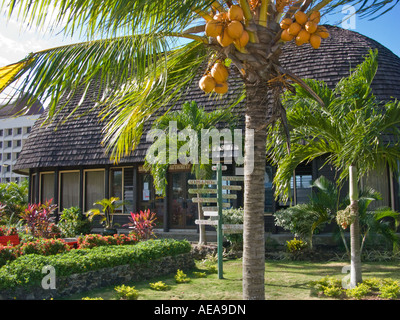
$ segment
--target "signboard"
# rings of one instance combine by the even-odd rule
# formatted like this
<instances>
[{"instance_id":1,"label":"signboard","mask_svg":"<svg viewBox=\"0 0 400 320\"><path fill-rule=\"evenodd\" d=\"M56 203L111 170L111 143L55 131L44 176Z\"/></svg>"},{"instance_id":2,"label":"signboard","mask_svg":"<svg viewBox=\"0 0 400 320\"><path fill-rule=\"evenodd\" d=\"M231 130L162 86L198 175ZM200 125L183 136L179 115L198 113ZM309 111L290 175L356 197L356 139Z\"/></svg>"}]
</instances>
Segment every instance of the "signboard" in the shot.
<instances>
[{"instance_id":1,"label":"signboard","mask_svg":"<svg viewBox=\"0 0 400 320\"><path fill-rule=\"evenodd\" d=\"M193 184L197 185L206 184L217 184L217 181L215 180L188 180L188 184Z\"/></svg>"},{"instance_id":2,"label":"signboard","mask_svg":"<svg viewBox=\"0 0 400 320\"><path fill-rule=\"evenodd\" d=\"M218 216L218 211L205 211L202 213L206 216Z\"/></svg>"},{"instance_id":3,"label":"signboard","mask_svg":"<svg viewBox=\"0 0 400 320\"><path fill-rule=\"evenodd\" d=\"M204 220L196 219L195 222L195 224L202 225L218 225L218 220Z\"/></svg>"},{"instance_id":4,"label":"signboard","mask_svg":"<svg viewBox=\"0 0 400 320\"><path fill-rule=\"evenodd\" d=\"M224 190L234 190L238 191L242 190L242 186L236 185L223 185L222 188Z\"/></svg>"},{"instance_id":5,"label":"signboard","mask_svg":"<svg viewBox=\"0 0 400 320\"><path fill-rule=\"evenodd\" d=\"M244 176L223 176L222 179L224 181L244 181Z\"/></svg>"},{"instance_id":6,"label":"signboard","mask_svg":"<svg viewBox=\"0 0 400 320\"><path fill-rule=\"evenodd\" d=\"M214 198L210 197L211 198L192 198L192 202L197 203L216 203L218 202L218 198ZM237 199L237 195L235 194L223 194L222 197L222 199Z\"/></svg>"},{"instance_id":7,"label":"signboard","mask_svg":"<svg viewBox=\"0 0 400 320\"><path fill-rule=\"evenodd\" d=\"M221 169L222 171L226 171L227 170L227 166L223 165L221 165ZM217 170L217 166L212 166L212 170L215 171Z\"/></svg>"},{"instance_id":8,"label":"signboard","mask_svg":"<svg viewBox=\"0 0 400 320\"><path fill-rule=\"evenodd\" d=\"M201 193L216 194L217 192L217 190L215 189L188 189L188 192L194 194Z\"/></svg>"}]
</instances>

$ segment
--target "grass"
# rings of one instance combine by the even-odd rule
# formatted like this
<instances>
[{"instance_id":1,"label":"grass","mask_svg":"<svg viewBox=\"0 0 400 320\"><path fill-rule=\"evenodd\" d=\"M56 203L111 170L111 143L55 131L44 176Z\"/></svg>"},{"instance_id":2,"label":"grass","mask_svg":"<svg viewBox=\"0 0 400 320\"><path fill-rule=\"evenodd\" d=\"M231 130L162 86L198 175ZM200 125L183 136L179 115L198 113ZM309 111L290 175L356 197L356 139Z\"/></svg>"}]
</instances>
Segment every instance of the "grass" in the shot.
<instances>
[{"instance_id":1,"label":"grass","mask_svg":"<svg viewBox=\"0 0 400 320\"><path fill-rule=\"evenodd\" d=\"M219 279L217 274L207 274L207 278L196 278L193 272L206 272L205 268L200 262L196 262L196 268L185 272L191 281L187 283L176 284L174 274L157 277L144 281L132 283L125 283L125 285L134 286L139 292L139 300L242 300L242 260L234 260L224 261L224 279ZM311 281L318 280L327 275L343 279L347 274L342 273L342 268L346 266L346 262L331 262L321 263L298 261L266 261L265 286L266 300L312 300L321 298L310 295L311 291L307 284ZM391 278L395 280L400 280L400 266L396 263L363 263L363 275L364 279L373 277L382 278ZM113 300L117 299L114 285L69 297L69 300L79 300L85 297L101 297L105 300ZM156 291L151 289L149 283L162 281L171 287L168 291Z\"/></svg>"}]
</instances>

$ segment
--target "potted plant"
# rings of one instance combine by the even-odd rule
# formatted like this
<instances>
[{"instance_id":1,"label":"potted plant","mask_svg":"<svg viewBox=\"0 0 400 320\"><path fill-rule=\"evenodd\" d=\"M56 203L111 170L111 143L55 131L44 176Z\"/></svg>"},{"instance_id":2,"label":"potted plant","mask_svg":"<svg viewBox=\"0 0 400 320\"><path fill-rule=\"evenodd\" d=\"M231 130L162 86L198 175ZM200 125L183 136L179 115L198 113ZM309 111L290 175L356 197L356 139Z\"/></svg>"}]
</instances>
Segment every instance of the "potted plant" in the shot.
<instances>
[{"instance_id":1,"label":"potted plant","mask_svg":"<svg viewBox=\"0 0 400 320\"><path fill-rule=\"evenodd\" d=\"M103 235L112 235L117 233L117 229L115 227L119 225L114 223L114 216L117 209L126 204L117 197L112 197L109 199L105 198L96 202L92 205L98 205L102 206L102 211L96 208L91 209L86 213L88 217L89 221L93 221L94 216L105 214L100 220L100 224L104 226Z\"/></svg>"}]
</instances>

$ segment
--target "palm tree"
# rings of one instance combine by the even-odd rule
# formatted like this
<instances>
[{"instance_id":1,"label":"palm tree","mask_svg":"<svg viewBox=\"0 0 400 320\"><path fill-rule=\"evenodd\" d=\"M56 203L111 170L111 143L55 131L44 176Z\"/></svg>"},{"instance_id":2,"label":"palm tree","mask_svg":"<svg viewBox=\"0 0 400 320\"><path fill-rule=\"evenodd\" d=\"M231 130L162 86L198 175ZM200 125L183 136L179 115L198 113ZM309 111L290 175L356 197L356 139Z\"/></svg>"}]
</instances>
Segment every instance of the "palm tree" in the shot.
<instances>
[{"instance_id":1,"label":"palm tree","mask_svg":"<svg viewBox=\"0 0 400 320\"><path fill-rule=\"evenodd\" d=\"M206 112L203 107L199 107L195 101L184 103L181 110L168 113L157 119L152 128L160 130L164 133L164 138L156 140L146 154L145 163L145 168L149 169L154 179L154 185L157 191L164 194L166 190L167 172L170 163L175 163L180 157L188 158L194 155L190 155L191 148L182 148L185 144L191 143L192 138L197 142L191 146L196 148L195 153L199 156L201 153L201 135L202 131L206 133L213 129L216 129L217 124L224 124L232 129L234 125L236 117L232 114L231 108L221 109L210 112ZM211 160L210 158L208 163L204 163L198 159L187 159L192 165L192 171L197 179L211 179L213 173ZM196 137L189 137L189 141L171 140L169 134L170 126L173 121L176 125L176 129L180 132L187 129L195 131ZM205 225L200 225L199 229L199 244L206 244ZM175 147L177 151L176 155L169 154L169 143L176 143ZM205 219L201 207L200 201L198 204L198 211L199 219ZM157 156L164 159L166 161L156 161L153 157L154 152L151 150L158 151Z\"/></svg>"},{"instance_id":2,"label":"palm tree","mask_svg":"<svg viewBox=\"0 0 400 320\"><path fill-rule=\"evenodd\" d=\"M301 88L297 88L297 95L286 94L283 102L287 109L288 122L290 126L291 147L289 152L284 148L271 148L272 144L282 137L277 129L271 130L271 137L269 142L271 157L278 167L274 182L278 193L286 200L290 190L290 181L293 171L299 163L310 161L320 156L326 155L329 162L333 164L340 174L338 181L340 185L347 177L349 181L349 205L346 211L350 226L351 252L351 285L354 286L362 281L360 253L359 192L358 183L363 176L374 169L380 169L388 167L397 171L397 161L400 156L400 101L392 101L385 104L378 103L372 93L370 86L377 69L377 51L370 51L365 60L346 78L341 79L332 91L325 83L312 80L306 81L324 102L324 106L319 105L315 98ZM391 143L386 140L389 135L394 139Z\"/></svg>"},{"instance_id":3,"label":"palm tree","mask_svg":"<svg viewBox=\"0 0 400 320\"><path fill-rule=\"evenodd\" d=\"M50 30L66 21L63 31L65 35L82 35L88 37L86 42L51 49L33 53L18 63L0 70L0 92L6 85L15 84L16 79L23 79L17 88L31 97L31 102L50 100L48 108L48 119L52 118L64 104L75 96L82 102L87 95L104 107L104 117L109 120L105 126L105 140L111 157L117 161L132 151L139 143L145 121L158 109L175 103L183 94L184 90L208 60L212 66L215 60L230 61L239 72L243 81L246 97L246 132L254 131L254 153L252 147L252 136L246 134L245 161L243 290L245 299L264 299L264 190L266 127L280 116L279 97L284 85L281 81L270 81L279 78L283 74L306 87L304 83L289 71L282 68L279 63L280 49L284 43L280 39L282 31L277 23L283 18L293 18L296 11L310 13L323 9L330 10L343 4L360 4L358 12L365 14L375 13L381 9L387 9L388 0L369 1L351 0L290 1L284 0L196 0L174 1L156 0L152 1L128 0L121 1L111 0L97 1L93 0L13 1L2 1L0 8L6 9L29 25L36 25ZM250 41L245 48L231 44L224 48L213 38L204 35L205 21L213 20L212 15L226 12L233 3L239 4L244 13L244 25ZM52 26L45 25L49 10L56 8ZM95 94L91 89L94 83L101 86ZM184 43L175 39L189 40ZM273 117L267 121L269 113Z\"/></svg>"}]
</instances>

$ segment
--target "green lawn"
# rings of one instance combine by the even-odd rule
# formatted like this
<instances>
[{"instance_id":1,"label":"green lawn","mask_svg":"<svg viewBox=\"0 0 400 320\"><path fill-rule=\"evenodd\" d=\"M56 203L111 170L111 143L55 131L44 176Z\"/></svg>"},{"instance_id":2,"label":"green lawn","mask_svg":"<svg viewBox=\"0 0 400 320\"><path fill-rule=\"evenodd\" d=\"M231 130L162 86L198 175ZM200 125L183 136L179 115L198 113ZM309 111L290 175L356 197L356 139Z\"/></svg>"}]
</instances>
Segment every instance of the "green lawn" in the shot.
<instances>
[{"instance_id":1,"label":"green lawn","mask_svg":"<svg viewBox=\"0 0 400 320\"><path fill-rule=\"evenodd\" d=\"M197 262L197 269L185 272L191 279L191 283L175 284L174 274L155 278L147 281L132 283L125 283L125 285L134 286L140 293L139 300L242 300L242 260L234 260L224 261L224 279L220 280L216 274L207 274L207 278L195 278L192 272L205 270L204 266ZM301 300L320 299L310 295L310 289L307 284L311 281L319 279L327 275L343 279L347 274L342 273L342 268L347 264L343 262L331 262L321 263L298 261L266 261L265 287L267 300ZM400 280L400 266L396 263L363 263L363 277L391 278L395 280ZM68 299L82 299L82 297L101 297L106 300L117 299L113 286L72 296ZM172 287L167 291L155 291L150 289L149 282L163 281Z\"/></svg>"}]
</instances>

